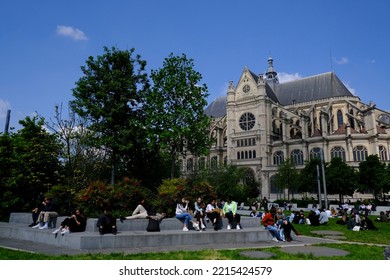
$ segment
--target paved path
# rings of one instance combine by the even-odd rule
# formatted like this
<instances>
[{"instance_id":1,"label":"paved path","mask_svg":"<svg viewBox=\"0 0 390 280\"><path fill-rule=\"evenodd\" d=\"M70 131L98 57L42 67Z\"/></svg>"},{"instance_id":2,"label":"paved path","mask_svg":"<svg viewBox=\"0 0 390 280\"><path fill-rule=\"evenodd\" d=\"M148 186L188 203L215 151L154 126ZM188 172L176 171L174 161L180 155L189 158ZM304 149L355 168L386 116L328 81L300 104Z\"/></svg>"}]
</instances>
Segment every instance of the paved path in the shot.
<instances>
[{"instance_id":1,"label":"paved path","mask_svg":"<svg viewBox=\"0 0 390 280\"><path fill-rule=\"evenodd\" d=\"M299 251L298 249L309 245L324 243L335 243L340 242L336 240L302 236L294 237L294 241L290 242L282 242L264 241L256 243L235 243L210 245L210 244L203 245L171 246L167 247L163 246L153 247L148 247L112 249L80 250L63 248L63 247L52 246L45 244L40 244L29 241L16 240L7 238L0 238L0 247L1 247L30 252L40 253L53 256L66 255L73 255L93 253L102 253L107 254L116 252L117 253L133 254L138 253L163 252L174 251L192 251L210 249L220 250L223 249L229 250L230 249L255 249L275 247L289 248L290 252Z\"/></svg>"}]
</instances>

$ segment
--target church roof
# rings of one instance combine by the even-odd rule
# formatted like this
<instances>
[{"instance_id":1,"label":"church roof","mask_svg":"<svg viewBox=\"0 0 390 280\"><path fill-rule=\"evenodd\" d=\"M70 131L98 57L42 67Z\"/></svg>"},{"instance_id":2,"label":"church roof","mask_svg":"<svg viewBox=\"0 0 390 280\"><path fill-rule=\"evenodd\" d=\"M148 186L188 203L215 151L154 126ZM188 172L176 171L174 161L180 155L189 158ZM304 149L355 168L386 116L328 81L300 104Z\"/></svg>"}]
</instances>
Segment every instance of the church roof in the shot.
<instances>
[{"instance_id":1,"label":"church roof","mask_svg":"<svg viewBox=\"0 0 390 280\"><path fill-rule=\"evenodd\" d=\"M226 96L221 96L216 99L206 107L205 111L204 111L206 115L214 118L218 118L222 117L226 115L226 106L227 100Z\"/></svg>"},{"instance_id":2,"label":"church roof","mask_svg":"<svg viewBox=\"0 0 390 280\"><path fill-rule=\"evenodd\" d=\"M350 97L354 96L333 72L329 72L327 73L321 74L284 83L271 83L273 84L266 83L266 94L273 101L285 106L294 104L295 103L301 103L325 99L333 97ZM226 108L227 96L221 96L211 103L205 110L206 115L214 117L222 117L226 115ZM251 73L257 83L258 77L251 72Z\"/></svg>"},{"instance_id":3,"label":"church roof","mask_svg":"<svg viewBox=\"0 0 390 280\"><path fill-rule=\"evenodd\" d=\"M281 105L291 105L294 103L300 103L307 102L335 97L350 97L354 96L333 72L330 72L318 75L275 85L273 87L276 97Z\"/></svg>"}]
</instances>

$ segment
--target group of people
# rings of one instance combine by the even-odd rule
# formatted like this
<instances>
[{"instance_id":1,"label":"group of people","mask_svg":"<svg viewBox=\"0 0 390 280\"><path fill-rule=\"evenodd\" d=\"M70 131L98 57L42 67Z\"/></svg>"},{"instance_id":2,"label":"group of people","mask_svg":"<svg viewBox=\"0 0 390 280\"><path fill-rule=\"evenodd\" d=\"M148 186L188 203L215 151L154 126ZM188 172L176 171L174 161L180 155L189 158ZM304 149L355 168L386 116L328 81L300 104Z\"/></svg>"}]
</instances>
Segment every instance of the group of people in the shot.
<instances>
[{"instance_id":1,"label":"group of people","mask_svg":"<svg viewBox=\"0 0 390 280\"><path fill-rule=\"evenodd\" d=\"M58 216L57 204L50 197L46 197L36 205L36 206L32 211L32 222L29 227L40 229L49 229L50 220L56 219ZM80 232L85 231L86 225L86 218L80 209L76 209L73 214L69 217L64 219L59 227L53 231L53 234L61 233L63 235L70 232ZM52 225L55 226L55 224Z\"/></svg>"},{"instance_id":2,"label":"group of people","mask_svg":"<svg viewBox=\"0 0 390 280\"><path fill-rule=\"evenodd\" d=\"M272 240L278 242L291 242L293 239L290 232L294 232L297 236L301 234L296 229L292 224L293 218L292 216L286 216L283 212L281 208L277 209L275 208L271 208L270 212L266 212L262 218L262 223L265 229L266 229L270 232L272 236Z\"/></svg>"},{"instance_id":3,"label":"group of people","mask_svg":"<svg viewBox=\"0 0 390 280\"><path fill-rule=\"evenodd\" d=\"M240 214L237 213L238 207L237 202L233 201L229 195L226 201L222 205L218 206L215 200L213 199L206 205L203 201L201 197L198 197L194 205L193 217L190 212L189 201L184 197L176 203L175 217L183 223L183 231L189 231L189 224L191 223L194 229L200 231L206 231L205 218L212 222L213 227L215 231L219 230L221 227L221 218L226 217L228 221L227 229L229 230L233 228L233 225L237 230L241 230L241 226L240 222L241 218ZM194 215L196 221L192 220Z\"/></svg>"}]
</instances>

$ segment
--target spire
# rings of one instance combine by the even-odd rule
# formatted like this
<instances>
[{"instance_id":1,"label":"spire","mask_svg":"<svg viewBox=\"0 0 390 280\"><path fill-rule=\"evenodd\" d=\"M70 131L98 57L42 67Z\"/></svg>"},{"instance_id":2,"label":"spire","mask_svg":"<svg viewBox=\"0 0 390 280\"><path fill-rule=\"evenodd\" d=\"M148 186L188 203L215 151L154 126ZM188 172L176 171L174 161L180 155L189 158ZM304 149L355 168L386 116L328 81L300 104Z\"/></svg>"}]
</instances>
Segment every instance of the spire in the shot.
<instances>
[{"instance_id":1,"label":"spire","mask_svg":"<svg viewBox=\"0 0 390 280\"><path fill-rule=\"evenodd\" d=\"M267 82L279 83L277 75L277 73L274 68L273 63L273 58L270 56L268 59L268 66L267 70L266 75Z\"/></svg>"}]
</instances>

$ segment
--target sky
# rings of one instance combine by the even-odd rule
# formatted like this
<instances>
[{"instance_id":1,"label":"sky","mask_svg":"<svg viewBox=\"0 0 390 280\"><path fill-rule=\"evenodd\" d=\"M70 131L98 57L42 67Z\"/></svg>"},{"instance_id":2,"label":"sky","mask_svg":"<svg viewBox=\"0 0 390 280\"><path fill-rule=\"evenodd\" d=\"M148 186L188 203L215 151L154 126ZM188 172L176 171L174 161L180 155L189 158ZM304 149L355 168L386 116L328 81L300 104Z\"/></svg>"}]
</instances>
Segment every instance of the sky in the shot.
<instances>
[{"instance_id":1,"label":"sky","mask_svg":"<svg viewBox=\"0 0 390 280\"><path fill-rule=\"evenodd\" d=\"M69 101L74 99L71 92L82 75L81 70L89 56L96 57L103 54L103 47L115 47L121 50L134 49L147 63L147 72L161 68L164 60L172 53L176 55L184 54L194 60L194 69L202 74L202 82L208 86L208 103L226 94L229 81L237 83L245 66L255 73L266 73L268 57L272 57L280 82L307 77L333 71L347 87L365 103L372 101L381 109L390 110L389 94L390 90L389 75L390 65L390 0L363 1L331 0L276 0L272 1L252 0L105 0L70 0L64 1L42 0L1 0L0 8L0 133L5 131L7 110L11 110L10 126L20 130L19 120L38 114L48 120L53 119L55 105L62 105L66 107Z\"/></svg>"}]
</instances>

